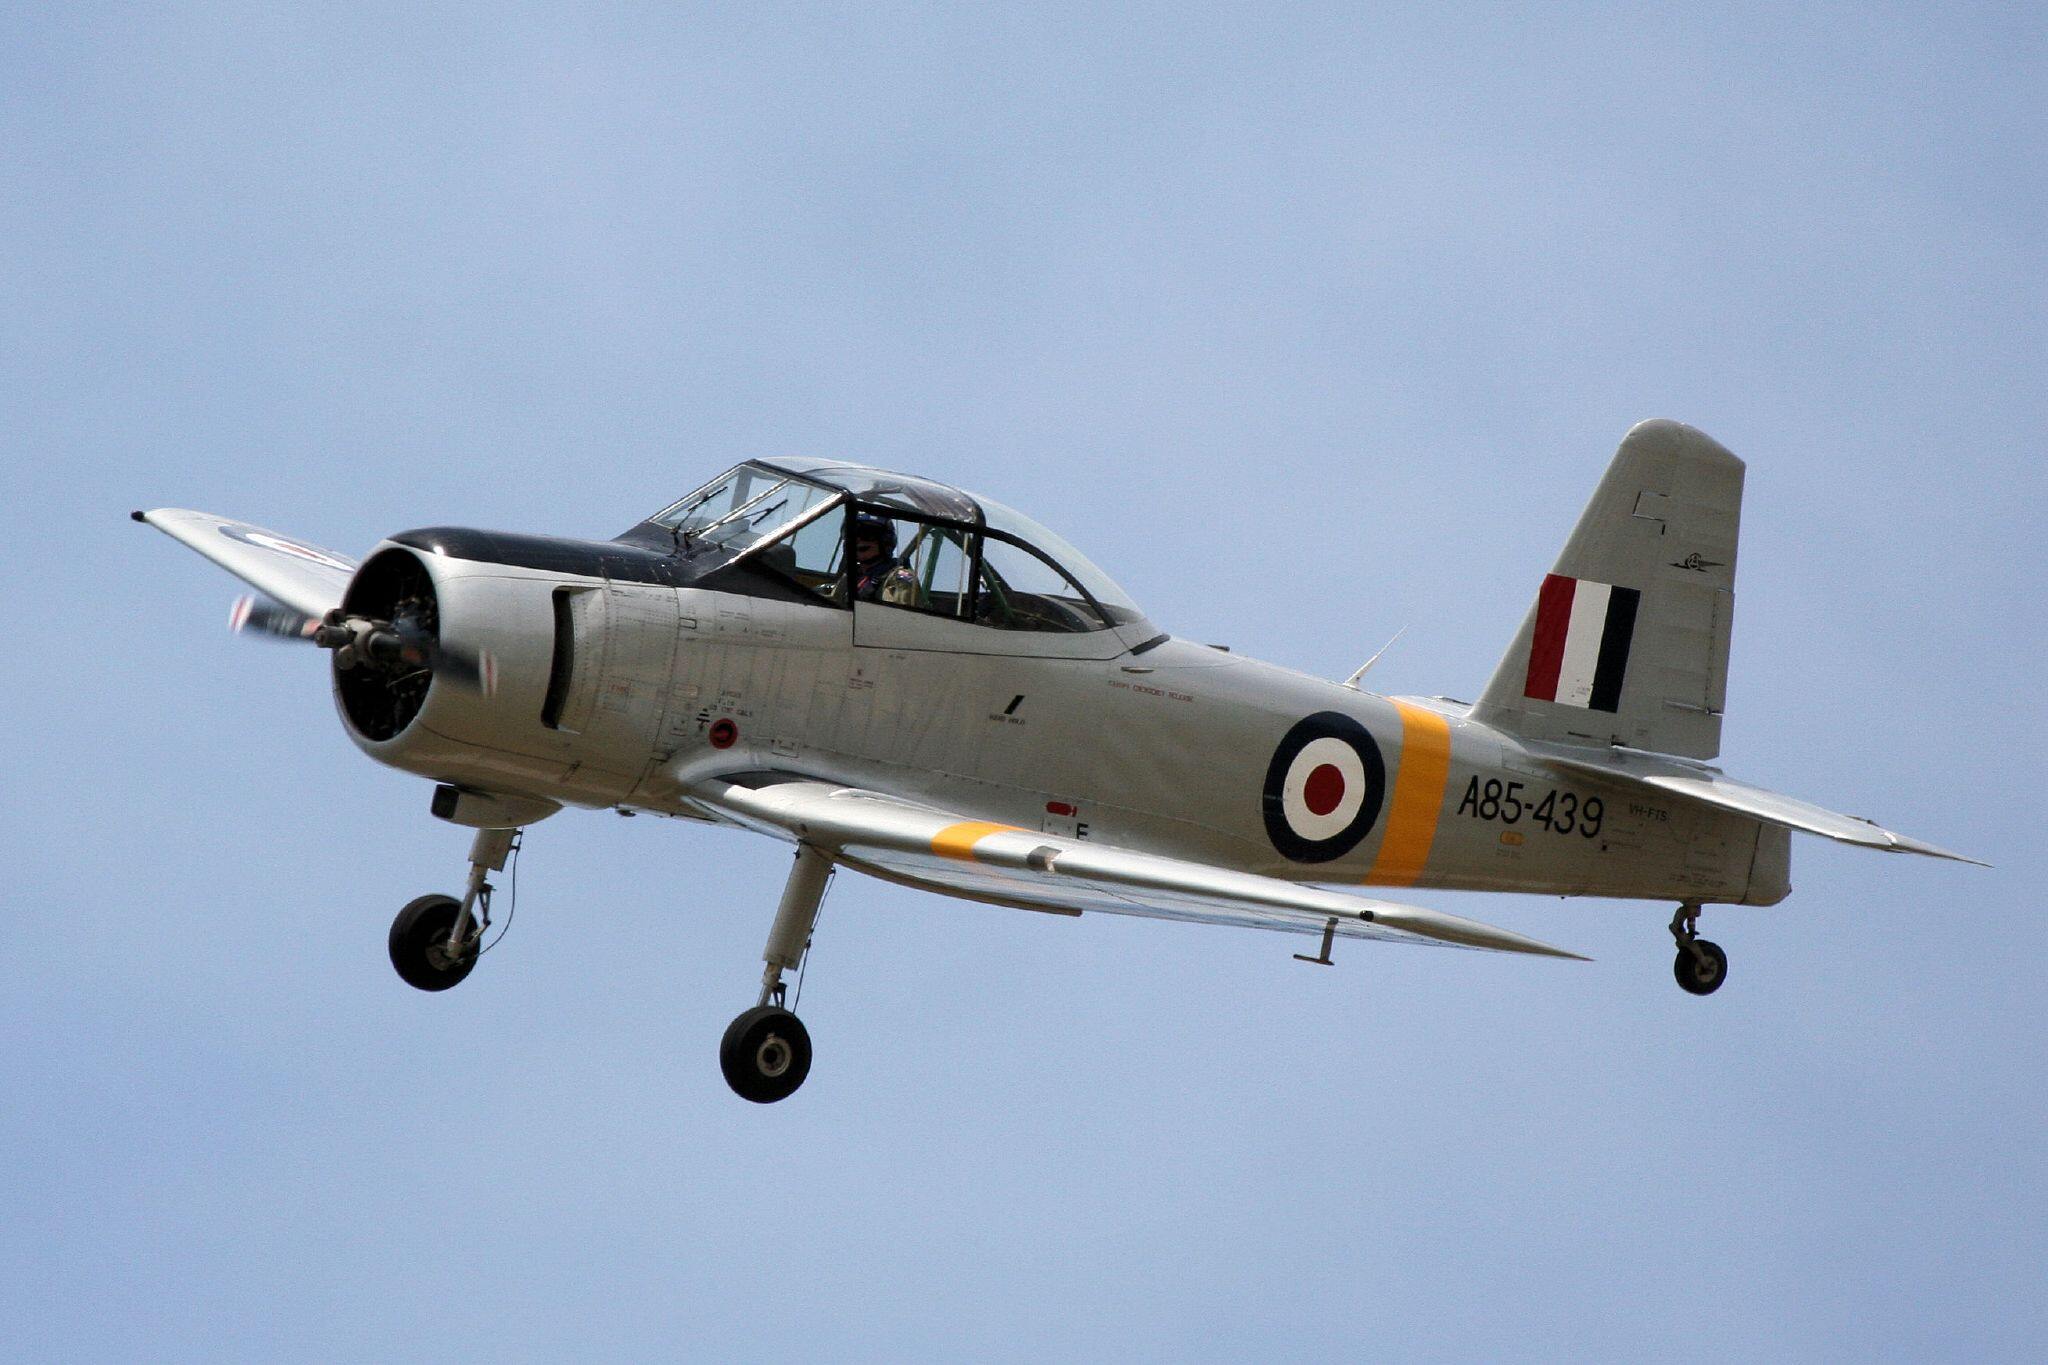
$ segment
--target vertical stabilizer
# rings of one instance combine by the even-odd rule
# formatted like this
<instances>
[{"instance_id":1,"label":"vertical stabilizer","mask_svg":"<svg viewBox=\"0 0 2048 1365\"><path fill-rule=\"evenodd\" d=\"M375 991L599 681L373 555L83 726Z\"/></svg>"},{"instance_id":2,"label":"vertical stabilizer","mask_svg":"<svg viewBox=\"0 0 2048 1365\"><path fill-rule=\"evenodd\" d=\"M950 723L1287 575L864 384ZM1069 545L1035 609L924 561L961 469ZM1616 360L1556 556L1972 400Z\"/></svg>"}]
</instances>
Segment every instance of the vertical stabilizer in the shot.
<instances>
[{"instance_id":1,"label":"vertical stabilizer","mask_svg":"<svg viewBox=\"0 0 2048 1365\"><path fill-rule=\"evenodd\" d=\"M1703 759L1718 754L1727 670L1744 464L1701 431L1670 421L1652 419L1630 430L1474 710L1472 719L1527 738L1577 744L1615 744Z\"/></svg>"}]
</instances>

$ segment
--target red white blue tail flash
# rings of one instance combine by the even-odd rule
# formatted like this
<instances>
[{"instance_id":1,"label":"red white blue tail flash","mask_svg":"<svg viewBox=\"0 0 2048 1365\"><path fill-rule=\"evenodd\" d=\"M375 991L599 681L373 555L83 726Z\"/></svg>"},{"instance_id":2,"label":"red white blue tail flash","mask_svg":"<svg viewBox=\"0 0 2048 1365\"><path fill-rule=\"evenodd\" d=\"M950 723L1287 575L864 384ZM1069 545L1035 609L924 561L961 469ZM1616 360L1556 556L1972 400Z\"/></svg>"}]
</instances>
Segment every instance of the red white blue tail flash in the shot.
<instances>
[{"instance_id":1,"label":"red white blue tail flash","mask_svg":"<svg viewBox=\"0 0 2048 1365\"><path fill-rule=\"evenodd\" d=\"M1542 585L1525 687L1526 697L1587 709L1617 712L1640 598L1639 590L1550 574Z\"/></svg>"}]
</instances>

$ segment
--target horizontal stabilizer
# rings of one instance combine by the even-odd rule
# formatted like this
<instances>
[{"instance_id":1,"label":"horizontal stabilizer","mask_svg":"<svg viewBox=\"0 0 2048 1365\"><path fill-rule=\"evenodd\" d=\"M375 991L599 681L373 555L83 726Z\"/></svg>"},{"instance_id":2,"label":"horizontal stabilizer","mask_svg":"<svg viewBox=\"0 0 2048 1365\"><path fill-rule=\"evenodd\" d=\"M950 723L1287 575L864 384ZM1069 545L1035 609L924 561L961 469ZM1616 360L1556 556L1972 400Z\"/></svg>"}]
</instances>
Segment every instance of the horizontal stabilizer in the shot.
<instances>
[{"instance_id":1,"label":"horizontal stabilizer","mask_svg":"<svg viewBox=\"0 0 2048 1365\"><path fill-rule=\"evenodd\" d=\"M338 606L357 565L353 559L248 524L194 511L165 508L131 513L133 519L156 527L277 601L314 618Z\"/></svg>"},{"instance_id":2,"label":"horizontal stabilizer","mask_svg":"<svg viewBox=\"0 0 2048 1365\"><path fill-rule=\"evenodd\" d=\"M1559 754L1547 749L1538 754L1542 762L1554 768L1675 795L1685 799L1792 829L1840 841L1892 852L1908 852L1984 866L1988 864L1884 828L1867 819L1840 814L1805 801L1731 779L1712 768L1622 749L1603 751L1597 757Z\"/></svg>"},{"instance_id":3,"label":"horizontal stabilizer","mask_svg":"<svg viewBox=\"0 0 2048 1365\"><path fill-rule=\"evenodd\" d=\"M1579 956L1501 928L1441 912L1362 897L1115 846L969 818L882 794L794 777L756 775L743 782L708 781L695 790L696 801L712 816L818 846L849 866L875 876L970 900L1062 913L1093 911L1392 941L1421 942L1567 958Z\"/></svg>"}]
</instances>

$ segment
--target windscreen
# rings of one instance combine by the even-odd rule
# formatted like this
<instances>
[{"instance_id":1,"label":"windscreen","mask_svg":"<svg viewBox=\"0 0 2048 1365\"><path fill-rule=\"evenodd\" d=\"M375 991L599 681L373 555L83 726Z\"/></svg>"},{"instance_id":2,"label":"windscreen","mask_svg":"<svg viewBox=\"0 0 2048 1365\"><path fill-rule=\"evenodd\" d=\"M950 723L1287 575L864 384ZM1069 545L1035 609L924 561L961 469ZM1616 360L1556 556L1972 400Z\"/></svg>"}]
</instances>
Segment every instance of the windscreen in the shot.
<instances>
[{"instance_id":1,"label":"windscreen","mask_svg":"<svg viewBox=\"0 0 2048 1365\"><path fill-rule=\"evenodd\" d=\"M690 556L715 548L733 555L771 537L840 494L835 489L762 465L741 464L652 519L652 524L673 533L678 549Z\"/></svg>"}]
</instances>

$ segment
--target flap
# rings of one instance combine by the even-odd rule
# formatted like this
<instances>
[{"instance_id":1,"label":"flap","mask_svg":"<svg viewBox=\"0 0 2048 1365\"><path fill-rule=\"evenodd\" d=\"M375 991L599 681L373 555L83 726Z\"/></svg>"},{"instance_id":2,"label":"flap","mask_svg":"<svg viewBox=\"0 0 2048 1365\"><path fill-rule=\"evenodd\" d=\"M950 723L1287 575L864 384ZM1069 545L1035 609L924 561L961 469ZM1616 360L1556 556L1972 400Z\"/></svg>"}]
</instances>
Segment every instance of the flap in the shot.
<instances>
[{"instance_id":1,"label":"flap","mask_svg":"<svg viewBox=\"0 0 2048 1365\"><path fill-rule=\"evenodd\" d=\"M769 777L741 782L708 781L693 794L714 815L821 847L859 871L968 899L1063 913L1097 911L1314 933L1333 925L1340 936L1438 944L1573 958L1573 954L1505 930L1445 913L1284 882L1277 879L984 821L868 791L798 778Z\"/></svg>"}]
</instances>

